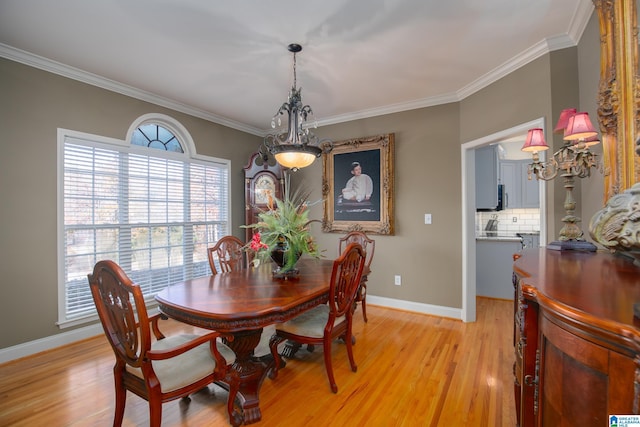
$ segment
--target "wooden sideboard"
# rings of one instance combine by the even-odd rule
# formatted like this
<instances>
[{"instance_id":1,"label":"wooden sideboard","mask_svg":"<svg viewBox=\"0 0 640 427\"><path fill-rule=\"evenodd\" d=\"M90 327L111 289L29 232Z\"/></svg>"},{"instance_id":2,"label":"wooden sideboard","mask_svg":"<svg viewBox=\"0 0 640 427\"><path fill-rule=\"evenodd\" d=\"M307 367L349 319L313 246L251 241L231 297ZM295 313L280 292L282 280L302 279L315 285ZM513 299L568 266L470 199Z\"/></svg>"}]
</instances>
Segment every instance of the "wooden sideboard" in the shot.
<instances>
[{"instance_id":1,"label":"wooden sideboard","mask_svg":"<svg viewBox=\"0 0 640 427\"><path fill-rule=\"evenodd\" d=\"M513 279L515 290L514 307L515 395L519 426L608 426L608 415L638 414L640 393L640 322L634 318L633 303L640 303L640 269L627 258L599 252L556 251L540 249L526 249L515 255Z\"/></svg>"}]
</instances>

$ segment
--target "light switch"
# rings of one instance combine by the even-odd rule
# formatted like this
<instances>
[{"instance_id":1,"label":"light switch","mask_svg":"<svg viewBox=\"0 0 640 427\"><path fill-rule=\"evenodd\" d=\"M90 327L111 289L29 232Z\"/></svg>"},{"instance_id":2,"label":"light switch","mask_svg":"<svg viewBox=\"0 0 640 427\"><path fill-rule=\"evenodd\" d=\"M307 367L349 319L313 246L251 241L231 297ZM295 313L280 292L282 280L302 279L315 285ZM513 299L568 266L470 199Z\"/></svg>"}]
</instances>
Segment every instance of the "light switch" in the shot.
<instances>
[{"instance_id":1,"label":"light switch","mask_svg":"<svg viewBox=\"0 0 640 427\"><path fill-rule=\"evenodd\" d=\"M432 222L432 215L428 213L424 215L424 223L427 224L431 224Z\"/></svg>"}]
</instances>

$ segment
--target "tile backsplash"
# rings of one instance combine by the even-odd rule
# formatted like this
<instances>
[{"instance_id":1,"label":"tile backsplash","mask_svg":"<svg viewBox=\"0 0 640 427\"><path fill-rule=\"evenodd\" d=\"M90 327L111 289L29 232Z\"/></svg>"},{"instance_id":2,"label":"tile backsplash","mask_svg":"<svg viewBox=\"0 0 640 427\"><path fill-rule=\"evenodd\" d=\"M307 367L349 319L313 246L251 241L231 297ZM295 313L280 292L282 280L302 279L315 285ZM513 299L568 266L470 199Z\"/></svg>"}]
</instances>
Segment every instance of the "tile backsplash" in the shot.
<instances>
[{"instance_id":1,"label":"tile backsplash","mask_svg":"<svg viewBox=\"0 0 640 427\"><path fill-rule=\"evenodd\" d=\"M491 219L498 219L498 225L497 236L510 236L520 232L521 233L539 232L540 228L540 210L536 208L533 209L510 209L494 212L476 212L476 223L475 227L476 235L483 235L486 224ZM517 220L514 222L514 217Z\"/></svg>"}]
</instances>

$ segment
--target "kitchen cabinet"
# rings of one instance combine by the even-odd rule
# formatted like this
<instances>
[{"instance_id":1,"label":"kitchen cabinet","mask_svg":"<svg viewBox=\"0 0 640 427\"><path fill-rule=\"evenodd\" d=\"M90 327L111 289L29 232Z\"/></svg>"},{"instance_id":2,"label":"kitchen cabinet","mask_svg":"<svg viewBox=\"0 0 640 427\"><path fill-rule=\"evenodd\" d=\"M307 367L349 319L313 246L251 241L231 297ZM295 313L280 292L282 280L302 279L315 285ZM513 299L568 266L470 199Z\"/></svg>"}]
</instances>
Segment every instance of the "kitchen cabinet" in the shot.
<instances>
[{"instance_id":1,"label":"kitchen cabinet","mask_svg":"<svg viewBox=\"0 0 640 427\"><path fill-rule=\"evenodd\" d=\"M505 209L532 208L539 208L539 189L537 179L528 180L528 173L527 171L530 161L526 160L503 160L499 162L499 172L500 183L504 185L505 197Z\"/></svg>"},{"instance_id":2,"label":"kitchen cabinet","mask_svg":"<svg viewBox=\"0 0 640 427\"><path fill-rule=\"evenodd\" d=\"M640 268L630 260L613 254L577 251L553 251L542 248L523 250L515 259L513 266L514 302L514 378L517 425L523 427L579 426L584 427L609 425L608 415L637 414L640 398L637 376L640 371L640 330L634 314L634 303L640 302Z\"/></svg>"},{"instance_id":3,"label":"kitchen cabinet","mask_svg":"<svg viewBox=\"0 0 640 427\"><path fill-rule=\"evenodd\" d=\"M514 161L500 161L499 166L499 180L504 189L504 209L511 209L520 208L522 204L520 186L517 176L519 172L519 165Z\"/></svg>"},{"instance_id":4,"label":"kitchen cabinet","mask_svg":"<svg viewBox=\"0 0 640 427\"><path fill-rule=\"evenodd\" d=\"M517 233L517 237L518 236L522 238L522 247L525 248L538 248L540 245L540 238L539 233L528 233L525 232L521 233Z\"/></svg>"},{"instance_id":5,"label":"kitchen cabinet","mask_svg":"<svg viewBox=\"0 0 640 427\"><path fill-rule=\"evenodd\" d=\"M540 188L538 179L533 175L531 180L528 179L528 167L530 163L529 161L524 161L521 166L522 192L522 208L539 208L540 204L539 197Z\"/></svg>"},{"instance_id":6,"label":"kitchen cabinet","mask_svg":"<svg viewBox=\"0 0 640 427\"><path fill-rule=\"evenodd\" d=\"M498 202L498 150L497 145L488 145L490 146L481 147L475 150L475 178L476 200L476 209L492 210L496 209Z\"/></svg>"},{"instance_id":7,"label":"kitchen cabinet","mask_svg":"<svg viewBox=\"0 0 640 427\"><path fill-rule=\"evenodd\" d=\"M481 296L511 300L513 298L512 275L512 263L513 255L522 249L520 238L515 237L500 237L476 238L476 295Z\"/></svg>"}]
</instances>

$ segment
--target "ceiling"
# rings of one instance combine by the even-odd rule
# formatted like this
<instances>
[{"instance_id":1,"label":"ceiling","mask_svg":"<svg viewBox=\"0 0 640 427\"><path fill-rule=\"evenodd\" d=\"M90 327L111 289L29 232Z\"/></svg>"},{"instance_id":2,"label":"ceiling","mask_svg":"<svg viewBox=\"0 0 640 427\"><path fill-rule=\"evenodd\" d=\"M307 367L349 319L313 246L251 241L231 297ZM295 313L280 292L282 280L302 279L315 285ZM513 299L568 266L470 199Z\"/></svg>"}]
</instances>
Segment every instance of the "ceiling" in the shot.
<instances>
[{"instance_id":1,"label":"ceiling","mask_svg":"<svg viewBox=\"0 0 640 427\"><path fill-rule=\"evenodd\" d=\"M320 125L458 101L547 52L576 45L593 11L592 0L327 0L308 2L285 0L253 0L229 1L197 0L0 0L0 56L116 91L258 135L268 132L272 117L284 101L293 82L292 57L286 45L299 42L304 48L297 56L297 79L305 103L310 104Z\"/></svg>"}]
</instances>

